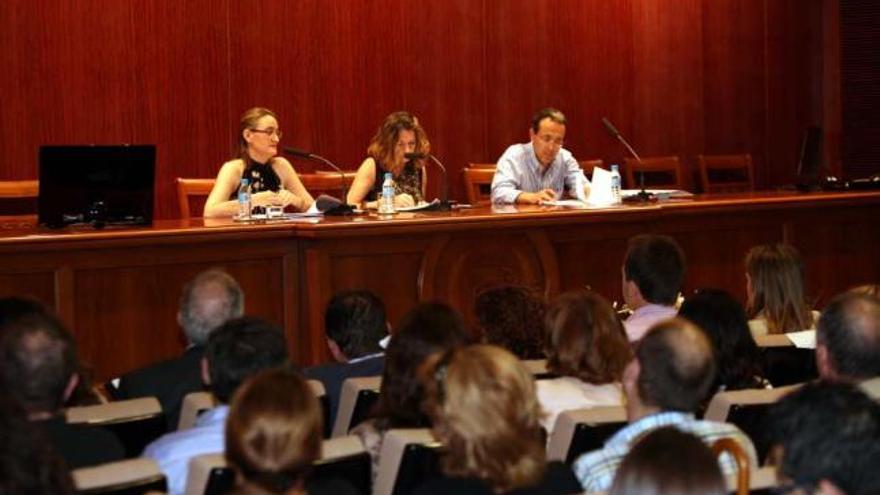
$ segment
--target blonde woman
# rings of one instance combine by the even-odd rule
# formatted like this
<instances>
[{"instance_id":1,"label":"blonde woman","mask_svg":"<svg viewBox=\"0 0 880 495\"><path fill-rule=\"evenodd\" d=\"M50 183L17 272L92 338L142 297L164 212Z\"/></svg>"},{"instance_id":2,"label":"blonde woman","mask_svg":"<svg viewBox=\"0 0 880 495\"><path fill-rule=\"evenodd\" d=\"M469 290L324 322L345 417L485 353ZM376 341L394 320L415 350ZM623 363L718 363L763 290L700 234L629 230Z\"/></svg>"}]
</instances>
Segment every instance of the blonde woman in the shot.
<instances>
[{"instance_id":1,"label":"blonde woman","mask_svg":"<svg viewBox=\"0 0 880 495\"><path fill-rule=\"evenodd\" d=\"M430 144L424 130L420 125L418 119L407 111L399 111L388 115L373 137L367 150L368 156L360 166L348 193L347 202L354 205L360 205L370 208L375 208L377 200L381 193L385 173L391 172L395 183L395 206L400 207L414 206L424 200L426 183L424 169L419 162L406 159L406 153L430 153Z\"/></svg>"},{"instance_id":2,"label":"blonde woman","mask_svg":"<svg viewBox=\"0 0 880 495\"><path fill-rule=\"evenodd\" d=\"M747 314L750 319L749 326L753 336L801 331L814 328L819 315L807 302L804 290L804 272L803 263L796 249L788 244L768 244L751 248L746 257Z\"/></svg>"},{"instance_id":3,"label":"blonde woman","mask_svg":"<svg viewBox=\"0 0 880 495\"><path fill-rule=\"evenodd\" d=\"M413 493L420 495L457 493L462 494L537 493L550 495L575 493L583 491L569 468L558 462L548 463L540 423L541 409L535 394L534 382L530 373L516 357L506 350L491 345L475 345L432 356L420 370L420 378L426 391L425 409L432 421L434 436L447 447L442 462L443 476L426 482Z\"/></svg>"},{"instance_id":4,"label":"blonde woman","mask_svg":"<svg viewBox=\"0 0 880 495\"><path fill-rule=\"evenodd\" d=\"M237 194L242 178L248 178L252 193L251 200L252 206L264 206L275 205L289 207L297 211L305 211L315 202L303 185L289 161L278 155L278 147L282 134L276 115L271 110L257 106L248 110L241 116L237 144L237 156L222 165L205 205L204 214L205 218L231 217L238 212Z\"/></svg>"}]
</instances>

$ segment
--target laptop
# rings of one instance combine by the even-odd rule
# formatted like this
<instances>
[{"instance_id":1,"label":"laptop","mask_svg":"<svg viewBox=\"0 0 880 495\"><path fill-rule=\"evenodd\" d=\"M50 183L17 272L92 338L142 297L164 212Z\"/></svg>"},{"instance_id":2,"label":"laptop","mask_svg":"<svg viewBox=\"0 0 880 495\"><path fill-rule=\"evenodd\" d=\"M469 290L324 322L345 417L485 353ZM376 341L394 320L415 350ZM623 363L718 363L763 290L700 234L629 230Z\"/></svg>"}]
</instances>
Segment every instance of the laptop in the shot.
<instances>
[{"instance_id":1,"label":"laptop","mask_svg":"<svg viewBox=\"0 0 880 495\"><path fill-rule=\"evenodd\" d=\"M40 224L55 228L81 224L101 228L107 225L148 225L152 223L153 213L156 145L72 145L68 146L41 146L39 153L39 179L38 220Z\"/></svg>"}]
</instances>

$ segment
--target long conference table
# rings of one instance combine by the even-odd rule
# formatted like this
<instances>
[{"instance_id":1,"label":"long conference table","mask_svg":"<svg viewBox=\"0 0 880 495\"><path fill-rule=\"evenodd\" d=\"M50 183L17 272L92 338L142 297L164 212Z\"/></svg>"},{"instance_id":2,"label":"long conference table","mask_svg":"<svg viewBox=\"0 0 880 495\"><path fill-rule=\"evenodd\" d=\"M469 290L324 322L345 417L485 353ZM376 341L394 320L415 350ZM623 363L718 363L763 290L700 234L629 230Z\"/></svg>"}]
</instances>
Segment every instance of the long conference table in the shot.
<instances>
[{"instance_id":1,"label":"long conference table","mask_svg":"<svg viewBox=\"0 0 880 495\"><path fill-rule=\"evenodd\" d=\"M744 255L752 245L786 241L798 247L805 261L809 294L819 308L835 294L854 285L880 281L880 192L810 193L768 192L762 193L711 195L632 206L582 210L539 206L494 208L487 206L444 212L410 212L387 217L369 215L242 224L223 219L160 220L145 228L50 230L25 223L0 225L0 296L30 295L53 307L75 335L81 357L93 367L96 379L104 380L151 362L179 354L186 344L175 319L182 286L197 273L211 267L222 267L239 280L246 294L246 312L278 323L286 333L294 362L304 366L328 360L323 328L324 306L339 289L368 289L382 296L393 324L418 301L443 300L460 309L472 325L472 301L481 289L498 284L523 284L542 289L547 296L587 286L613 300L620 299L621 263L628 237L641 233L668 233L681 244L688 261L685 295L700 287L722 287L744 300Z\"/></svg>"}]
</instances>

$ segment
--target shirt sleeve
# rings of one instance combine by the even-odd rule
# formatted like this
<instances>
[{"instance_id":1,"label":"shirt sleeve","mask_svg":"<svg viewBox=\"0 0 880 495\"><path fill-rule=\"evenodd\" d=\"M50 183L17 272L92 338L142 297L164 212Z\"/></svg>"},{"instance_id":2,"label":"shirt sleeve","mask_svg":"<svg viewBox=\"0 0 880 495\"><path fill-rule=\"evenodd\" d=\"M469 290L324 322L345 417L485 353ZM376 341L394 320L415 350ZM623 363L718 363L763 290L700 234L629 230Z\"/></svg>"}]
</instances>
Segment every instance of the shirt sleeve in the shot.
<instances>
[{"instance_id":1,"label":"shirt sleeve","mask_svg":"<svg viewBox=\"0 0 880 495\"><path fill-rule=\"evenodd\" d=\"M566 168L565 184L569 191L572 191L575 197L581 201L586 202L587 199L584 193L584 187L590 184L579 164L570 153L565 156L565 160L564 164Z\"/></svg>"},{"instance_id":2,"label":"shirt sleeve","mask_svg":"<svg viewBox=\"0 0 880 495\"><path fill-rule=\"evenodd\" d=\"M522 193L521 186L517 170L526 165L516 160L515 156L509 148L501 157L497 164L495 174L492 181L491 194L492 202L498 204L510 204L515 203L517 197Z\"/></svg>"}]
</instances>

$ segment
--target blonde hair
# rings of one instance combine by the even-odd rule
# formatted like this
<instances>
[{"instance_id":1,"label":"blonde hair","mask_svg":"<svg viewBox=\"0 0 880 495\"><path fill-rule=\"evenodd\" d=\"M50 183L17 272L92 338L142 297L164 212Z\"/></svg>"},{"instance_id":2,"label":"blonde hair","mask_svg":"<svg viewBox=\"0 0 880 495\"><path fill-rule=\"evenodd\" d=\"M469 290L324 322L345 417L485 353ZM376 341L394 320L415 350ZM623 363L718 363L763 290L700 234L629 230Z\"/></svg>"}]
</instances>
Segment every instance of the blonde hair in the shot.
<instances>
[{"instance_id":1,"label":"blonde hair","mask_svg":"<svg viewBox=\"0 0 880 495\"><path fill-rule=\"evenodd\" d=\"M225 454L228 461L241 476L243 484L272 493L283 493L302 484L311 469L312 463L320 457L322 445L322 418L318 401L303 378L293 370L282 368L261 372L243 384L233 397L226 425Z\"/></svg>"},{"instance_id":2,"label":"blonde hair","mask_svg":"<svg viewBox=\"0 0 880 495\"><path fill-rule=\"evenodd\" d=\"M373 137L367 149L367 154L375 160L381 163L387 171L391 171L395 176L399 173L405 162L394 163L394 155L397 141L402 130L409 130L414 132L416 140L415 153L430 153L430 144L424 130L415 116L406 111L398 111L388 115Z\"/></svg>"},{"instance_id":3,"label":"blonde hair","mask_svg":"<svg viewBox=\"0 0 880 495\"><path fill-rule=\"evenodd\" d=\"M768 333L777 334L802 330L812 327L814 323L810 305L806 301L804 290L804 271L802 261L796 249L788 244L758 245L749 250L745 261L746 271L751 281L752 290L747 305L747 315L752 319L763 315L767 322Z\"/></svg>"},{"instance_id":4,"label":"blonde hair","mask_svg":"<svg viewBox=\"0 0 880 495\"><path fill-rule=\"evenodd\" d=\"M245 169L254 162L248 152L248 144L243 135L245 130L251 130L255 129L260 119L266 116L271 116L277 120L276 114L272 111L263 107L253 107L244 112L241 116L239 130L237 140L236 157L244 161Z\"/></svg>"},{"instance_id":5,"label":"blonde hair","mask_svg":"<svg viewBox=\"0 0 880 495\"><path fill-rule=\"evenodd\" d=\"M514 355L499 347L488 345L474 345L430 357L421 368L420 377L426 390L425 409L432 420L434 435L448 448L442 468L447 475L457 477L475 477L489 483L497 493L537 484L543 476L546 464L546 453L540 426L541 410L535 391L534 380L530 373Z\"/></svg>"}]
</instances>

